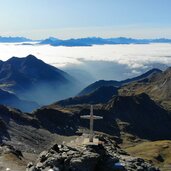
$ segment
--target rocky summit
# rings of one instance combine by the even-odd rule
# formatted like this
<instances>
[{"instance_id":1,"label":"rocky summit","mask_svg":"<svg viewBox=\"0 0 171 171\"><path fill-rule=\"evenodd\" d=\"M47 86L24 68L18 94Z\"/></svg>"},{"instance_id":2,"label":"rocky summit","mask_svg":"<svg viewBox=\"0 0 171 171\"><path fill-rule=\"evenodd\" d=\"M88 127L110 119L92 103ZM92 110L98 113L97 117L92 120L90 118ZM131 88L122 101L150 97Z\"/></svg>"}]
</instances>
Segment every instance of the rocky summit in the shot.
<instances>
[{"instance_id":1,"label":"rocky summit","mask_svg":"<svg viewBox=\"0 0 171 171\"><path fill-rule=\"evenodd\" d=\"M132 157L118 147L114 140L106 136L102 135L98 137L100 141L99 145L85 145L81 144L75 147L70 146L66 145L61 145L55 144L53 147L46 151L43 151L39 156L35 164L31 163L30 162L27 166L26 171L82 171L120 171L118 170L125 171L158 171L158 169L157 169L150 164L143 160L144 159Z\"/></svg>"}]
</instances>

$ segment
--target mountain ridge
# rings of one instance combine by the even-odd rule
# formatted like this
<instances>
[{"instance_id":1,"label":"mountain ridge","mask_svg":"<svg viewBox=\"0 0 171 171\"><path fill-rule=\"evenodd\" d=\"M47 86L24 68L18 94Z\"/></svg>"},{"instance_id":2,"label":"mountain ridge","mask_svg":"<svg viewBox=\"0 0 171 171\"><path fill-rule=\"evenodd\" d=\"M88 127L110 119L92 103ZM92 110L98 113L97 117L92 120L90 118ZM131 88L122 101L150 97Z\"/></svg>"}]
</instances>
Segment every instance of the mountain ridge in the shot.
<instances>
[{"instance_id":1,"label":"mountain ridge","mask_svg":"<svg viewBox=\"0 0 171 171\"><path fill-rule=\"evenodd\" d=\"M12 36L7 37L3 36L4 37L0 36L0 42L3 43L14 43L27 42L32 42L33 40L23 37L10 37Z\"/></svg>"},{"instance_id":2,"label":"mountain ridge","mask_svg":"<svg viewBox=\"0 0 171 171\"><path fill-rule=\"evenodd\" d=\"M76 38L64 39L66 40L55 38L56 37L51 37L40 40L33 40L28 38L16 36L0 36L0 43L23 43L23 45L33 45L31 42L39 42L37 43L40 44L49 44L53 46L87 46L98 45L102 45L109 44L107 45L118 44L141 44L160 43L171 43L171 39L166 38L162 38L146 39L147 38L141 39L134 38L122 37L109 38L95 37ZM31 43L25 43L23 42L29 42Z\"/></svg>"},{"instance_id":3,"label":"mountain ridge","mask_svg":"<svg viewBox=\"0 0 171 171\"><path fill-rule=\"evenodd\" d=\"M84 96L76 96L72 98L67 99L59 101L56 103L54 103L60 105L64 106L78 104L92 104L105 103L109 101L112 97L113 96L118 94L118 89L116 87L110 86L101 86L101 87L97 89L93 92Z\"/></svg>"},{"instance_id":4,"label":"mountain ridge","mask_svg":"<svg viewBox=\"0 0 171 171\"><path fill-rule=\"evenodd\" d=\"M86 95L87 94L91 93L102 86L112 86L119 87L134 81L139 81L144 79L148 79L147 78L152 76L154 74L162 72L162 71L156 68L155 68L153 69L152 69L144 73L139 76L135 77L120 81L112 80L101 80L97 81L92 84L91 84L85 88L79 93L78 92L78 96Z\"/></svg>"},{"instance_id":5,"label":"mountain ridge","mask_svg":"<svg viewBox=\"0 0 171 171\"><path fill-rule=\"evenodd\" d=\"M148 94L151 98L159 103L168 110L170 110L171 112L171 102L170 104L171 90L170 86L171 84L171 66L164 71L160 73L155 74L144 83L142 82L132 82L131 84L125 85L119 90L119 93L122 95L134 95L142 93L144 93Z\"/></svg>"},{"instance_id":6,"label":"mountain ridge","mask_svg":"<svg viewBox=\"0 0 171 171\"><path fill-rule=\"evenodd\" d=\"M92 37L80 38L74 39L74 38L63 40L52 37L50 37L48 38L43 40L38 44L49 44L53 46L87 46L98 45L102 45L109 44L107 45L118 44L142 44L159 43L171 43L171 39L160 38L158 39L137 39L124 37L110 38Z\"/></svg>"}]
</instances>

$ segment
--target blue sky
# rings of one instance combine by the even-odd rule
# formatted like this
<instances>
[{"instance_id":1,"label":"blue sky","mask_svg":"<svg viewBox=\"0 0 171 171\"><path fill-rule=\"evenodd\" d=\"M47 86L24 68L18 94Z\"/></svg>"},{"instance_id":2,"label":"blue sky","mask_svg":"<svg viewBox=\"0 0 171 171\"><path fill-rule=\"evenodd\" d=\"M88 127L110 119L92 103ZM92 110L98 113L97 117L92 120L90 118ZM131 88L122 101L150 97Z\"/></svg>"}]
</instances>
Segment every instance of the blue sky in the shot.
<instances>
[{"instance_id":1,"label":"blue sky","mask_svg":"<svg viewBox=\"0 0 171 171\"><path fill-rule=\"evenodd\" d=\"M0 35L4 36L8 35L17 36L25 36L30 38L37 39L53 36L65 39L72 37L85 37L89 36L112 37L124 36L131 37L143 38L164 37L171 38L171 0L0 0Z\"/></svg>"}]
</instances>

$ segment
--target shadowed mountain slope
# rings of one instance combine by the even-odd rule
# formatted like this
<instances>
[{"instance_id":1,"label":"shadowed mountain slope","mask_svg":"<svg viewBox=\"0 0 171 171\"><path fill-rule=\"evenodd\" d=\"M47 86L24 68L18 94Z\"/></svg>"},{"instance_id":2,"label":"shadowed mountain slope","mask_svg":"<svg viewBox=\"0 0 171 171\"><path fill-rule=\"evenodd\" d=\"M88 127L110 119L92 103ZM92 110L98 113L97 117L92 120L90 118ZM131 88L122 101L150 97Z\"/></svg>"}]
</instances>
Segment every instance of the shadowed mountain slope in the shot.
<instances>
[{"instance_id":1,"label":"shadowed mountain slope","mask_svg":"<svg viewBox=\"0 0 171 171\"><path fill-rule=\"evenodd\" d=\"M166 110L152 100L151 100L149 96L145 94L139 94L141 95L129 96L115 96L107 103L103 105L96 105L94 110L94 114L97 115L103 116L103 120L97 121L95 125L95 130L113 135L121 136L121 133L126 134L130 134L137 137L144 139L156 140L161 139L171 139L171 118ZM89 109L90 105L74 105L63 107L58 107L59 103L58 103L44 108L46 109L40 109L43 111L38 113L46 112L43 118L47 116L44 122L48 122L50 115L54 117L58 117L58 113L57 111L61 108L61 112L65 111L64 114L67 110L67 113L72 113L72 115L75 119L74 127L85 127L89 128L89 122L80 119L80 115L85 115L90 113ZM66 125L65 120L61 120L60 124ZM68 131L70 130L68 126ZM53 121L56 119L52 119ZM54 110L52 111L49 110ZM51 124L46 124L49 125Z\"/></svg>"},{"instance_id":2,"label":"shadowed mountain slope","mask_svg":"<svg viewBox=\"0 0 171 171\"><path fill-rule=\"evenodd\" d=\"M64 100L57 102L56 104L64 106L68 105L81 104L92 104L105 103L109 101L112 97L113 95L117 95L118 94L117 89L117 88L112 86L108 86L108 87L103 86L97 89L93 92L89 94L82 96L78 96Z\"/></svg>"},{"instance_id":3,"label":"shadowed mountain slope","mask_svg":"<svg viewBox=\"0 0 171 171\"><path fill-rule=\"evenodd\" d=\"M148 95L144 94L139 94L141 95L133 96L117 96L115 97L105 105L104 109L108 111L114 115L115 119L119 119L120 121L124 123L128 123L128 125L126 124L123 128L123 130L128 132L139 137L149 139L170 139L171 137L171 131L170 133L171 125L171 118L168 113L167 111L150 99Z\"/></svg>"},{"instance_id":4,"label":"shadowed mountain slope","mask_svg":"<svg viewBox=\"0 0 171 171\"><path fill-rule=\"evenodd\" d=\"M6 91L3 91L1 88L0 90L0 104L6 105L9 106L16 108L20 108L21 110L26 112L30 112L39 107L39 105L37 103L29 101L22 100L18 98L15 94L10 93Z\"/></svg>"}]
</instances>

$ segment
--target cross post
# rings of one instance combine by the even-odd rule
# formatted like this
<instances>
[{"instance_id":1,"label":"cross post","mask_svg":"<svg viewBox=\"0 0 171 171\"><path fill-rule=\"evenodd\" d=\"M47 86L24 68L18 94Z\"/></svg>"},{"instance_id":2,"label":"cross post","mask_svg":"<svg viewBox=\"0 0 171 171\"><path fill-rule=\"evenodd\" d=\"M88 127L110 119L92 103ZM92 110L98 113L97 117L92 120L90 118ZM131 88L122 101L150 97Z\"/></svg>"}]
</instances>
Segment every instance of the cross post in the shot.
<instances>
[{"instance_id":1,"label":"cross post","mask_svg":"<svg viewBox=\"0 0 171 171\"><path fill-rule=\"evenodd\" d=\"M90 111L90 115L87 115L79 116L83 119L89 119L90 121L90 129L89 138L89 142L93 143L94 133L93 128L94 124L94 120L100 119L104 119L102 118L104 117L98 116L93 115L93 105L91 105Z\"/></svg>"}]
</instances>

